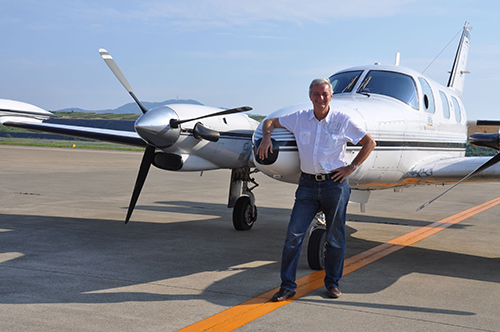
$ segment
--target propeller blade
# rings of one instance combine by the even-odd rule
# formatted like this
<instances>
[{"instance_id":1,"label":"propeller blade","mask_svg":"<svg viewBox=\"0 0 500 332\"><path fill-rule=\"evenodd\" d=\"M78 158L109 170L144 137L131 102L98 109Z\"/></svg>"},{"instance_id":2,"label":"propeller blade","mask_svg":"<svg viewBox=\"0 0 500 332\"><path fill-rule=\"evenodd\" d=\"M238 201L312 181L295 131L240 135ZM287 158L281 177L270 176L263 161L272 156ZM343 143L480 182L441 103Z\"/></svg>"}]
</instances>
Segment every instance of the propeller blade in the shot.
<instances>
[{"instance_id":1,"label":"propeller blade","mask_svg":"<svg viewBox=\"0 0 500 332\"><path fill-rule=\"evenodd\" d=\"M494 165L499 162L500 162L500 153L498 153L482 165L475 170L470 173L439 195L431 200L420 206L416 211L419 211L426 207L444 195L458 185L476 174Z\"/></svg>"},{"instance_id":2,"label":"propeller blade","mask_svg":"<svg viewBox=\"0 0 500 332\"><path fill-rule=\"evenodd\" d=\"M252 107L246 106L242 106L244 107L239 107L222 111L193 118L189 119L181 120L170 119L170 127L173 128L178 128L179 125L183 123L201 119L209 117L216 116L227 115L252 110Z\"/></svg>"},{"instance_id":3,"label":"propeller blade","mask_svg":"<svg viewBox=\"0 0 500 332\"><path fill-rule=\"evenodd\" d=\"M136 96L130 85L118 66L112 57L107 50L103 49L99 49L100 54L103 59L115 76L125 88L129 93L134 100L138 105L143 113L143 114L148 111L142 104Z\"/></svg>"},{"instance_id":4,"label":"propeller blade","mask_svg":"<svg viewBox=\"0 0 500 332\"><path fill-rule=\"evenodd\" d=\"M148 145L145 150L141 163L138 175L136 181L134 189L129 206L127 214L125 221L125 224L127 224L131 216L134 209L139 196L145 181L149 170L154 158L156 148L154 146Z\"/></svg>"}]
</instances>

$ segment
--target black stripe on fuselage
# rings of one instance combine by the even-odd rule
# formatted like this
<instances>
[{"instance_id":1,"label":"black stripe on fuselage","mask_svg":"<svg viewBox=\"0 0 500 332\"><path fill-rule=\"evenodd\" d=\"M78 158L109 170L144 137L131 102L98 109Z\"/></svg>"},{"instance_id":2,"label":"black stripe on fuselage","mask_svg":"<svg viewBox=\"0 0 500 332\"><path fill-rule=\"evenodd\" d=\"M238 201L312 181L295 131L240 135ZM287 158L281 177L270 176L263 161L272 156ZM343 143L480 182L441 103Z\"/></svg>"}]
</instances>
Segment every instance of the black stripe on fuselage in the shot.
<instances>
[{"instance_id":1,"label":"black stripe on fuselage","mask_svg":"<svg viewBox=\"0 0 500 332\"><path fill-rule=\"evenodd\" d=\"M463 149L467 146L465 143L443 142L413 142L391 141L376 141L378 148L436 148L459 149ZM287 141L278 141L278 145L285 147L297 146L296 141L292 140ZM350 147L357 146L362 147L359 143L355 145L351 143L346 144Z\"/></svg>"}]
</instances>

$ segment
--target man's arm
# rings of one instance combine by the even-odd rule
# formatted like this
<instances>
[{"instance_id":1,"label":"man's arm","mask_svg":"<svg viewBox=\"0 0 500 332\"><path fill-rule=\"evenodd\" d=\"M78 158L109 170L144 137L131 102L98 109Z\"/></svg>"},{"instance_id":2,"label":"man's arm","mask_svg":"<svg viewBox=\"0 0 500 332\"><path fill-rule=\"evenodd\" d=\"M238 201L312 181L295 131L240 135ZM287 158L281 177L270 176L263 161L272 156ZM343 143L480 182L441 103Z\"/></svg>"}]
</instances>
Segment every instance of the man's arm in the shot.
<instances>
[{"instance_id":1,"label":"man's arm","mask_svg":"<svg viewBox=\"0 0 500 332\"><path fill-rule=\"evenodd\" d=\"M271 138L271 134L274 128L284 128L279 122L278 118L271 118L265 120L262 127L263 137L260 144L257 149L256 153L262 161L268 157L268 153L270 152L272 153L273 148Z\"/></svg>"},{"instance_id":2,"label":"man's arm","mask_svg":"<svg viewBox=\"0 0 500 332\"><path fill-rule=\"evenodd\" d=\"M333 170L338 173L331 179L342 182L346 179L345 178L352 174L355 170L358 167L366 160L374 148L375 148L376 144L375 140L368 133L358 142L363 146L359 152L350 165L354 165L355 167L349 165Z\"/></svg>"}]
</instances>

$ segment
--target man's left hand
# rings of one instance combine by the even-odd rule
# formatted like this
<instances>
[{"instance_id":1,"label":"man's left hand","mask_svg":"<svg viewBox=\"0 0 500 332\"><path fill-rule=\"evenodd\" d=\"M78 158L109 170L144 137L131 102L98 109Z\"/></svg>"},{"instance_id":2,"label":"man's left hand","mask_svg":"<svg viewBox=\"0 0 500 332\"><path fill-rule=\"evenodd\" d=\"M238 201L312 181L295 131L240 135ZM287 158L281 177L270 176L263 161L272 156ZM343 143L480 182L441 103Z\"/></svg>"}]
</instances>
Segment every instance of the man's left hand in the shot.
<instances>
[{"instance_id":1,"label":"man's left hand","mask_svg":"<svg viewBox=\"0 0 500 332\"><path fill-rule=\"evenodd\" d=\"M348 165L339 168L332 171L332 173L336 173L332 178L332 180L337 181L338 181L341 183L350 175L356 170Z\"/></svg>"}]
</instances>

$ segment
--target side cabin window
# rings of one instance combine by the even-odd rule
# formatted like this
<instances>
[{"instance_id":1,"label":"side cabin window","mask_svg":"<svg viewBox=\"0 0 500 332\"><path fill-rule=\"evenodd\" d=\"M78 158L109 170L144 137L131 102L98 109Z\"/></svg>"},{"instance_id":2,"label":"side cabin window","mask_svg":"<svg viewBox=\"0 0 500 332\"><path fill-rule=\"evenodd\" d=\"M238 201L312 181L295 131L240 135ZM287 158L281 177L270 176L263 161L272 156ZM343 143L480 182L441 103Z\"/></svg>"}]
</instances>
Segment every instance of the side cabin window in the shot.
<instances>
[{"instance_id":1,"label":"side cabin window","mask_svg":"<svg viewBox=\"0 0 500 332\"><path fill-rule=\"evenodd\" d=\"M461 113L460 106L458 100L454 97L453 96L451 97L452 101L452 105L455 116L455 118L457 122L461 122Z\"/></svg>"},{"instance_id":2,"label":"side cabin window","mask_svg":"<svg viewBox=\"0 0 500 332\"><path fill-rule=\"evenodd\" d=\"M361 70L359 71L353 71L343 72L332 75L329 79L332 85L334 94L344 93L348 93L352 91L363 71Z\"/></svg>"},{"instance_id":3,"label":"side cabin window","mask_svg":"<svg viewBox=\"0 0 500 332\"><path fill-rule=\"evenodd\" d=\"M374 70L369 71L359 88L357 92L365 94L382 94L399 100L418 110L418 104L417 91L415 82L411 76L397 72Z\"/></svg>"},{"instance_id":4,"label":"side cabin window","mask_svg":"<svg viewBox=\"0 0 500 332\"><path fill-rule=\"evenodd\" d=\"M424 110L429 113L434 114L435 112L435 103L433 93L431 88L428 82L424 79L419 77L419 82L420 82L423 94L423 102Z\"/></svg>"},{"instance_id":5,"label":"side cabin window","mask_svg":"<svg viewBox=\"0 0 500 332\"><path fill-rule=\"evenodd\" d=\"M443 91L439 91L440 96L441 100L443 114L445 119L450 119L450 109L448 99Z\"/></svg>"}]
</instances>

